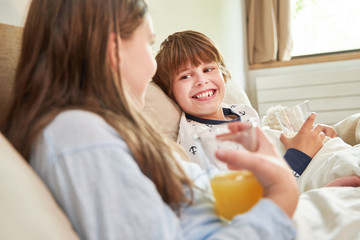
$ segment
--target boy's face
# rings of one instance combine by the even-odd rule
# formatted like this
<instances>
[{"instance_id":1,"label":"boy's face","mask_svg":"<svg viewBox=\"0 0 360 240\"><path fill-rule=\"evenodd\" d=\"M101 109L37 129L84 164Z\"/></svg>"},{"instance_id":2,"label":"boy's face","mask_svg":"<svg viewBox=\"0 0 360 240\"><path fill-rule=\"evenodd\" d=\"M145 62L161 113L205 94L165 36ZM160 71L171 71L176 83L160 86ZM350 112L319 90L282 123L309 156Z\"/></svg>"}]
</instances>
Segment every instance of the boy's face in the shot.
<instances>
[{"instance_id":1,"label":"boy's face","mask_svg":"<svg viewBox=\"0 0 360 240\"><path fill-rule=\"evenodd\" d=\"M225 93L225 84L222 73L215 62L208 63L202 63L196 67L188 63L187 65L179 69L179 73L174 77L172 90L175 99L184 112L201 118L219 120L225 120L224 117L221 106Z\"/></svg>"}]
</instances>

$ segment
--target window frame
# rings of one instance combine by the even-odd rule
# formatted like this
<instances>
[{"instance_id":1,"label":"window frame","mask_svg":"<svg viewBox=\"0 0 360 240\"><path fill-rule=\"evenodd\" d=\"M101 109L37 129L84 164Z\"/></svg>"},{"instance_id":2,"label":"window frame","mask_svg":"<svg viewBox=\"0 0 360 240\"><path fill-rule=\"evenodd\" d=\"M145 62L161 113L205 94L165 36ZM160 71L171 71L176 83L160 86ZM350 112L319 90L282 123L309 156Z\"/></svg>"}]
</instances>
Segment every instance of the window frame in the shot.
<instances>
[{"instance_id":1,"label":"window frame","mask_svg":"<svg viewBox=\"0 0 360 240\"><path fill-rule=\"evenodd\" d=\"M334 52L318 54L292 57L292 59L288 61L274 61L266 63L263 63L249 64L249 70L263 69L268 68L282 67L300 65L306 64L321 63L337 61L349 60L356 59L360 59L360 49L357 49L353 50L338 52Z\"/></svg>"}]
</instances>

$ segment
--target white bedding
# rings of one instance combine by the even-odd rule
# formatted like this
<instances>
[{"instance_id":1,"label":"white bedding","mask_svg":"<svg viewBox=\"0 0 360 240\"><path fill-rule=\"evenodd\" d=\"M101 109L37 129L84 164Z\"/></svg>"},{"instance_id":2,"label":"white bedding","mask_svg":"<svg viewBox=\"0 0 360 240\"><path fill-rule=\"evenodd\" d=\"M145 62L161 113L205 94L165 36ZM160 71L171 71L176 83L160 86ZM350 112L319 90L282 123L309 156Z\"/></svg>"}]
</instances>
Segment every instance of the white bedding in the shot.
<instances>
[{"instance_id":1,"label":"white bedding","mask_svg":"<svg viewBox=\"0 0 360 240\"><path fill-rule=\"evenodd\" d=\"M325 187L323 188L314 189L301 194L295 214L293 218L298 230L297 240L356 240L360 239L360 188L344 187Z\"/></svg>"},{"instance_id":2,"label":"white bedding","mask_svg":"<svg viewBox=\"0 0 360 240\"><path fill-rule=\"evenodd\" d=\"M319 188L324 186L334 179L341 177L355 175L360 176L360 113L349 117L336 125L335 128L339 135L340 136L329 140L314 157L299 179L299 189L301 193L305 192L311 189ZM344 142L344 138L348 143Z\"/></svg>"},{"instance_id":3,"label":"white bedding","mask_svg":"<svg viewBox=\"0 0 360 240\"><path fill-rule=\"evenodd\" d=\"M312 189L319 188L324 186L333 180L340 177L355 175L360 176L360 144L353 146L346 143L338 137L336 137L328 141L313 158L308 166L299 179L299 189L301 193ZM359 201L360 204L360 198Z\"/></svg>"},{"instance_id":4,"label":"white bedding","mask_svg":"<svg viewBox=\"0 0 360 240\"><path fill-rule=\"evenodd\" d=\"M349 117L335 126L340 137L334 138L328 141L324 146L315 156L307 168L299 179L299 189L301 194L296 212L293 218L298 228L298 240L306 240L310 239L323 240L351 240L360 239L360 187L323 187L332 180L340 177L354 175L360 176L360 114ZM344 143L343 139L354 146Z\"/></svg>"},{"instance_id":5,"label":"white bedding","mask_svg":"<svg viewBox=\"0 0 360 240\"><path fill-rule=\"evenodd\" d=\"M353 175L360 176L360 114L356 114L347 118L334 126L339 136L329 140L315 156L301 176L298 182L299 186L300 196L297 208L293 218L298 230L297 240L307 240L311 239L320 240L360 240L360 187L323 187L336 178ZM285 149L279 139L281 131L271 129L264 127L263 129L273 141L281 153L285 154Z\"/></svg>"}]
</instances>

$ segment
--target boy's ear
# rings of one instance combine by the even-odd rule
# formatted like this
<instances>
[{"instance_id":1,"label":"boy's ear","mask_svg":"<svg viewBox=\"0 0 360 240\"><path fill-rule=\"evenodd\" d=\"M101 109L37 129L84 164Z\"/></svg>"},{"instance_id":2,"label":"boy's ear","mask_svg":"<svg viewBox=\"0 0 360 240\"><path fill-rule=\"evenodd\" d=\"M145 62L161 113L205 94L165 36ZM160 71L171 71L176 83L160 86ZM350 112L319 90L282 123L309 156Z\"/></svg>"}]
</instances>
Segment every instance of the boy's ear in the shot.
<instances>
[{"instance_id":1,"label":"boy's ear","mask_svg":"<svg viewBox=\"0 0 360 240\"><path fill-rule=\"evenodd\" d=\"M120 42L118 39L118 38L115 33L111 32L109 36L108 41L107 47L107 51L111 66L114 71L118 68L120 61L120 50L119 52L120 46ZM116 45L116 41L117 43L117 48Z\"/></svg>"}]
</instances>

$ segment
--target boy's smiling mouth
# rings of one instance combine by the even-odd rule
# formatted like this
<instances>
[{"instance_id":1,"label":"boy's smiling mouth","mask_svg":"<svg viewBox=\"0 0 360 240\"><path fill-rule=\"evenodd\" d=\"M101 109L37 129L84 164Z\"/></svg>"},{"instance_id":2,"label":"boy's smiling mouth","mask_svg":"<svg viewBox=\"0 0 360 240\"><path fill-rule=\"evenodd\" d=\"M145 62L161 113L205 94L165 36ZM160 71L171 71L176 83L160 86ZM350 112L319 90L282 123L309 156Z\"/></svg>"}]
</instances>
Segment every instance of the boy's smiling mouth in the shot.
<instances>
[{"instance_id":1,"label":"boy's smiling mouth","mask_svg":"<svg viewBox=\"0 0 360 240\"><path fill-rule=\"evenodd\" d=\"M193 96L192 97L192 98L199 99L205 99L210 97L214 95L216 91L215 89L212 89L208 90L198 93Z\"/></svg>"}]
</instances>

